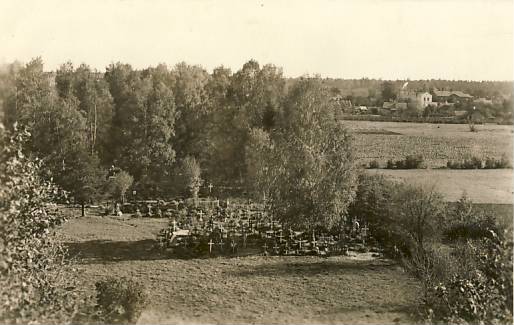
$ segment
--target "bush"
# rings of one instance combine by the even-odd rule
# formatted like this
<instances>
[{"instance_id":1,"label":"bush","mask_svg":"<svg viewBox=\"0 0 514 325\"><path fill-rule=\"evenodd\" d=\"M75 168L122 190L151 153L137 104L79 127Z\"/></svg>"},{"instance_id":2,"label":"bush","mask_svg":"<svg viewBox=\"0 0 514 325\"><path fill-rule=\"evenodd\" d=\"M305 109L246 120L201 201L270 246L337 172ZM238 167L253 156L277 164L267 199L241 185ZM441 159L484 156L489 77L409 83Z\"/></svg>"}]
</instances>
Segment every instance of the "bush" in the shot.
<instances>
[{"instance_id":1,"label":"bush","mask_svg":"<svg viewBox=\"0 0 514 325\"><path fill-rule=\"evenodd\" d=\"M368 168L371 169L376 169L380 168L379 162L375 160L374 160L370 162L369 163Z\"/></svg>"},{"instance_id":2,"label":"bush","mask_svg":"<svg viewBox=\"0 0 514 325\"><path fill-rule=\"evenodd\" d=\"M507 156L505 155L501 155L503 156L499 159L498 159L487 157L485 163L484 168L487 169L497 169L510 168L512 167L510 162Z\"/></svg>"},{"instance_id":3,"label":"bush","mask_svg":"<svg viewBox=\"0 0 514 325\"><path fill-rule=\"evenodd\" d=\"M490 236L490 231L496 231L498 230L496 225L495 218L489 215L483 215L475 219L475 218L471 220L460 222L454 224L444 231L444 238L450 242L459 240L474 239L481 239Z\"/></svg>"},{"instance_id":4,"label":"bush","mask_svg":"<svg viewBox=\"0 0 514 325\"><path fill-rule=\"evenodd\" d=\"M102 321L112 324L117 323L127 323L125 322L135 323L141 314L147 303L147 295L142 285L130 279L110 277L110 278L96 282L95 286L97 293L97 305L100 317Z\"/></svg>"},{"instance_id":5,"label":"bush","mask_svg":"<svg viewBox=\"0 0 514 325\"><path fill-rule=\"evenodd\" d=\"M409 155L404 158L406 159L396 161L388 160L386 165L386 169L422 169L427 167L424 163L424 159L422 155Z\"/></svg>"},{"instance_id":6,"label":"bush","mask_svg":"<svg viewBox=\"0 0 514 325\"><path fill-rule=\"evenodd\" d=\"M498 159L487 157L485 161L478 157L471 157L470 159L466 159L462 161L447 161L447 168L452 169L494 169L509 168L513 168L507 156L503 155L502 157Z\"/></svg>"},{"instance_id":7,"label":"bush","mask_svg":"<svg viewBox=\"0 0 514 325\"><path fill-rule=\"evenodd\" d=\"M479 323L483 324L500 323L512 323L512 296L513 291L512 280L512 240L506 236L500 236L492 231L490 237L480 241L468 242L469 249L464 260L473 260L474 266L469 269L454 271L450 278L428 289L426 293L426 315L429 320L435 323L445 322L450 323Z\"/></svg>"},{"instance_id":8,"label":"bush","mask_svg":"<svg viewBox=\"0 0 514 325\"><path fill-rule=\"evenodd\" d=\"M29 136L28 132L18 131L15 126L13 134L7 134L0 124L0 307L0 323L63 323L70 322L77 312L80 298L70 290L74 285L70 279L69 274L72 270L64 260L65 251L60 243L53 237L54 229L65 221L65 217L49 205L56 190L52 185L41 178L41 161L29 158L22 149Z\"/></svg>"}]
</instances>

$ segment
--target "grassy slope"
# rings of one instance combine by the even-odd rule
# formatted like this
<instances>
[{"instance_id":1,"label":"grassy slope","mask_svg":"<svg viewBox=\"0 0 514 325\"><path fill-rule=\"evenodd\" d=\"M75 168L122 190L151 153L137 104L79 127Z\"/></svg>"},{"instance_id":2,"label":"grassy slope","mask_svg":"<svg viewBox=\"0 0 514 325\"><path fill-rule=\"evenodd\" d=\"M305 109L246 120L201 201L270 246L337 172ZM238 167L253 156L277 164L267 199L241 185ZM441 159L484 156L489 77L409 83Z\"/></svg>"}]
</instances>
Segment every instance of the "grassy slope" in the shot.
<instances>
[{"instance_id":1,"label":"grassy slope","mask_svg":"<svg viewBox=\"0 0 514 325\"><path fill-rule=\"evenodd\" d=\"M112 217L87 217L72 220L62 227L59 234L76 257L78 277L82 283L81 290L88 294L93 294L94 282L109 275L132 277L143 283L150 290L151 304L140 321L144 323L358 323L380 323L409 322L408 314L415 306L419 288L415 281L389 260L358 260L347 257L333 257L325 259L316 257L267 257L261 256L183 260L166 258L153 249L155 235L166 221L157 219L140 219L124 220Z\"/></svg>"}]
</instances>

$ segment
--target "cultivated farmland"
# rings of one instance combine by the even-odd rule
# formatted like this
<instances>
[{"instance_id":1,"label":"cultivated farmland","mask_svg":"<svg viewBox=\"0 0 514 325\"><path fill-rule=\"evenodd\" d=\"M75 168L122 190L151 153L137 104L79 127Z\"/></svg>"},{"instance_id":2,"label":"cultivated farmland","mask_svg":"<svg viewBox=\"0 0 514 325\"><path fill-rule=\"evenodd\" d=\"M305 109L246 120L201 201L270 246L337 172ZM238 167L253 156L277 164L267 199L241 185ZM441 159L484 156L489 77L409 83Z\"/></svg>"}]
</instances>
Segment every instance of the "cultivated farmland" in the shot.
<instances>
[{"instance_id":1,"label":"cultivated farmland","mask_svg":"<svg viewBox=\"0 0 514 325\"><path fill-rule=\"evenodd\" d=\"M462 160L474 156L484 159L487 157L500 158L503 154L512 157L512 140L513 126L491 125L487 124L478 126L478 132L470 132L468 125L458 124L441 124L386 122L352 121L342 121L354 133L355 141L356 155L360 163L368 163L373 160L378 161L382 168L389 159L396 160L401 159L408 155L422 155L429 168L445 167L448 160Z\"/></svg>"}]
</instances>

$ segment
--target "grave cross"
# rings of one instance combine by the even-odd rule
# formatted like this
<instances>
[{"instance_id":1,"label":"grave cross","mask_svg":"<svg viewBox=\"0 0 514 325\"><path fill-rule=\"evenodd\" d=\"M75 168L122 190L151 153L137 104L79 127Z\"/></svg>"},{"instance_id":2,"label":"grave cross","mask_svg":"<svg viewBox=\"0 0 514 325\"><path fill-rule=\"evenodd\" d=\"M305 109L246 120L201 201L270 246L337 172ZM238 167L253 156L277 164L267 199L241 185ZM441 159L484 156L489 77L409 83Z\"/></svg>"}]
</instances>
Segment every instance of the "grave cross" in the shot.
<instances>
[{"instance_id":1,"label":"grave cross","mask_svg":"<svg viewBox=\"0 0 514 325\"><path fill-rule=\"evenodd\" d=\"M213 186L211 182L208 187L209 189L209 193L211 193Z\"/></svg>"},{"instance_id":2,"label":"grave cross","mask_svg":"<svg viewBox=\"0 0 514 325\"><path fill-rule=\"evenodd\" d=\"M235 253L235 251L237 244L233 238L230 243L230 245L232 249L232 253Z\"/></svg>"},{"instance_id":3,"label":"grave cross","mask_svg":"<svg viewBox=\"0 0 514 325\"><path fill-rule=\"evenodd\" d=\"M267 242L265 242L264 246L263 244L264 252L267 252L267 248L268 248Z\"/></svg>"},{"instance_id":4,"label":"grave cross","mask_svg":"<svg viewBox=\"0 0 514 325\"><path fill-rule=\"evenodd\" d=\"M273 247L275 253L278 254L279 252L279 247L276 241L275 244Z\"/></svg>"},{"instance_id":5,"label":"grave cross","mask_svg":"<svg viewBox=\"0 0 514 325\"><path fill-rule=\"evenodd\" d=\"M296 237L294 232L291 227L290 229L289 227L289 238L290 240L294 240L295 236Z\"/></svg>"},{"instance_id":6,"label":"grave cross","mask_svg":"<svg viewBox=\"0 0 514 325\"><path fill-rule=\"evenodd\" d=\"M218 245L220 246L220 250L223 251L223 247L224 245L223 240L221 240Z\"/></svg>"},{"instance_id":7,"label":"grave cross","mask_svg":"<svg viewBox=\"0 0 514 325\"><path fill-rule=\"evenodd\" d=\"M172 224L173 228L173 232L175 232L177 229L177 221L174 219L173 218Z\"/></svg>"},{"instance_id":8,"label":"grave cross","mask_svg":"<svg viewBox=\"0 0 514 325\"><path fill-rule=\"evenodd\" d=\"M211 238L208 244L209 246L209 253L212 253L212 247L214 244L214 242L212 240Z\"/></svg>"}]
</instances>

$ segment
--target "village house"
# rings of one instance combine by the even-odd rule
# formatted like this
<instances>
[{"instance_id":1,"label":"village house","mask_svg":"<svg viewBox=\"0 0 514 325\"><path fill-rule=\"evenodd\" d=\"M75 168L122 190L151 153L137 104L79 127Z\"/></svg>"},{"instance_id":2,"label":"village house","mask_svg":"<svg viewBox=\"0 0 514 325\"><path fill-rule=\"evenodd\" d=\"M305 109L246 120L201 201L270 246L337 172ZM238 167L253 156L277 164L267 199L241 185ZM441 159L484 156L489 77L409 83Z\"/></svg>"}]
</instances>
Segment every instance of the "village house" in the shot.
<instances>
[{"instance_id":1,"label":"village house","mask_svg":"<svg viewBox=\"0 0 514 325\"><path fill-rule=\"evenodd\" d=\"M461 91L454 91L438 90L434 90L433 93L433 100L439 103L439 104L456 103L466 102L472 100L473 96L470 95Z\"/></svg>"},{"instance_id":2,"label":"village house","mask_svg":"<svg viewBox=\"0 0 514 325\"><path fill-rule=\"evenodd\" d=\"M432 105L432 96L429 92L423 91L419 91L407 90L405 84L399 92L398 100L401 102L410 102L415 103L417 109L422 110L428 106Z\"/></svg>"}]
</instances>

